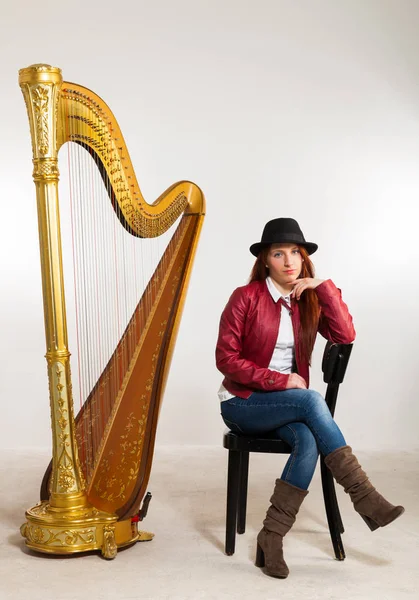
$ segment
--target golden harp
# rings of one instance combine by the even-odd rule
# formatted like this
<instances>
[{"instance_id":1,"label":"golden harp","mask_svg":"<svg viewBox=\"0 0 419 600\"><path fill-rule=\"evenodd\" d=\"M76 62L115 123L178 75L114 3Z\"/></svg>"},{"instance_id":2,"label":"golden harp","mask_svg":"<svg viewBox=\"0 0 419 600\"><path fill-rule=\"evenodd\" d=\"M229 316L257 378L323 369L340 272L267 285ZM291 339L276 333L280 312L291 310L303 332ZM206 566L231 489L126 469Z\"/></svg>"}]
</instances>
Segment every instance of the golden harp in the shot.
<instances>
[{"instance_id":1,"label":"golden harp","mask_svg":"<svg viewBox=\"0 0 419 600\"><path fill-rule=\"evenodd\" d=\"M144 497L150 473L158 415L196 248L205 213L205 202L201 190L193 183L184 181L174 184L151 205L143 200L119 126L107 105L88 89L62 80L60 69L45 65L34 65L19 71L19 81L26 103L30 124L37 203L52 431L52 462L44 477L40 503L28 510L21 532L30 548L46 553L63 554L100 550L105 558L114 558L118 549L142 538L137 526L139 508ZM73 358L77 364L77 385L72 386L68 340L61 229L58 196L58 151L65 144L68 152L74 267L73 274L77 355ZM80 409L74 420L73 397L79 395ZM95 199L97 190L101 191L101 200ZM163 239L165 246L154 246Z\"/></svg>"}]
</instances>

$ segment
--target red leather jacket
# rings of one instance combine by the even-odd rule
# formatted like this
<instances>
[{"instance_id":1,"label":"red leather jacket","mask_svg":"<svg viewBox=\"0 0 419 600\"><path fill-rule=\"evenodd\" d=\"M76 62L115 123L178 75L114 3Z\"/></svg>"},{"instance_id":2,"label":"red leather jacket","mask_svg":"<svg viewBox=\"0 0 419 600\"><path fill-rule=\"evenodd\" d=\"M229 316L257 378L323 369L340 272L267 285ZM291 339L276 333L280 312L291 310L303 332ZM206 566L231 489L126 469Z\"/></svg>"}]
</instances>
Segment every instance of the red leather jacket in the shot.
<instances>
[{"instance_id":1,"label":"red leather jacket","mask_svg":"<svg viewBox=\"0 0 419 600\"><path fill-rule=\"evenodd\" d=\"M223 385L231 394L247 399L253 391L272 391L285 390L289 375L268 369L277 339L281 316L281 303L273 300L265 281L255 281L245 286L237 288L231 296L221 316L218 341L216 348L216 365L224 376ZM355 332L348 309L341 297L341 292L330 279L323 282L315 288L319 300L320 312L318 330L327 340L337 343L351 343L355 337ZM299 350L299 339L300 319L298 302L292 300L292 322L294 334L296 370L305 380L309 387L309 364L301 358Z\"/></svg>"}]
</instances>

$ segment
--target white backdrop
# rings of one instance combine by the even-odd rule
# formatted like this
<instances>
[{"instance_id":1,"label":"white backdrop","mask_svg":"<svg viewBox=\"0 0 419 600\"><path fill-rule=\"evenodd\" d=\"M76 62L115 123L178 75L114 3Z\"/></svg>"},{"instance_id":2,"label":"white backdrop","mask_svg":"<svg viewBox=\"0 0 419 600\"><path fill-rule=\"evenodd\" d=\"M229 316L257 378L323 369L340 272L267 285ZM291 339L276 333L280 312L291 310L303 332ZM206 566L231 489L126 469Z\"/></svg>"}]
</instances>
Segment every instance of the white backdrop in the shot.
<instances>
[{"instance_id":1,"label":"white backdrop","mask_svg":"<svg viewBox=\"0 0 419 600\"><path fill-rule=\"evenodd\" d=\"M342 291L353 315L358 334L347 376L339 398L337 418L349 443L358 449L418 448L418 318L419 78L419 3L415 0L206 0L127 0L122 4L100 0L66 3L18 0L2 9L0 52L2 86L0 113L2 139L0 147L2 216L0 223L1 257L0 355L2 412L0 447L48 447L50 434L35 196L31 173L31 153L26 111L17 80L17 69L42 61L61 67L65 79L90 87L110 104L123 130L144 196L150 203L174 181L185 178L196 182L206 193L208 210L161 413L157 440L159 444L220 444L223 428L216 394L221 377L214 367L214 350L220 313L234 287L245 283L253 262L247 247L259 239L265 221L282 215L298 219L307 238L320 244L314 260L319 278L332 278ZM324 390L318 368L324 343L319 340L314 361L312 387Z\"/></svg>"}]
</instances>

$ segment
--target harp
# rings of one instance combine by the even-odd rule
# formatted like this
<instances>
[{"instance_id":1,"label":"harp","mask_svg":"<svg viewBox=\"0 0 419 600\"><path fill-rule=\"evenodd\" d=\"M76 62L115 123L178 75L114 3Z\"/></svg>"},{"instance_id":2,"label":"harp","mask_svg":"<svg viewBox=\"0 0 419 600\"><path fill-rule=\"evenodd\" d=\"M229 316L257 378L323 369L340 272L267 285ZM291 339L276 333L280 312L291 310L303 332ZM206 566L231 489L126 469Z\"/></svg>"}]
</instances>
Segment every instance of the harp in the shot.
<instances>
[{"instance_id":1,"label":"harp","mask_svg":"<svg viewBox=\"0 0 419 600\"><path fill-rule=\"evenodd\" d=\"M30 124L37 203L52 434L52 462L43 479L40 502L28 510L21 532L29 548L45 553L66 554L98 550L107 558L114 558L118 548L132 544L142 538L137 525L139 509L145 495L151 468L157 420L193 261L205 211L204 195L194 183L184 181L174 184L152 204L146 203L141 193L121 131L110 109L96 94L81 86L63 81L60 69L40 64L19 71L19 81L25 100ZM77 387L72 385L65 295L62 238L58 192L59 169L58 152L63 145L71 149L67 159L73 166L73 183L69 185L70 195L79 196L71 211L75 265L73 277L76 312L77 356L71 360L77 362ZM79 397L79 410L74 409L76 387ZM94 200L98 188L101 192L101 201Z\"/></svg>"}]
</instances>

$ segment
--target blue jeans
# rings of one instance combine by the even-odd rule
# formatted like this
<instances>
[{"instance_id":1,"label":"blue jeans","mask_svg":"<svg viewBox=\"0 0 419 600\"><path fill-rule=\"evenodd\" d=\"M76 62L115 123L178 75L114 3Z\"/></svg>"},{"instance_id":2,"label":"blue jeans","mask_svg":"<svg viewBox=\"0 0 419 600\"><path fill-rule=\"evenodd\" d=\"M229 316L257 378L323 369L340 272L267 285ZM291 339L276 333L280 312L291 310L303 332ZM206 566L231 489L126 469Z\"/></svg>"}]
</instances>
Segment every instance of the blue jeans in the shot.
<instances>
[{"instance_id":1,"label":"blue jeans","mask_svg":"<svg viewBox=\"0 0 419 600\"><path fill-rule=\"evenodd\" d=\"M281 478L291 484L302 489L307 489L312 479L320 452L325 456L334 450L346 444L344 437L331 415L324 398L315 390L292 389L283 391L265 392L255 392L247 399L235 397L221 403L221 414L226 425L233 431L256 435L271 432L275 435L289 444L292 450L283 472Z\"/></svg>"}]
</instances>

